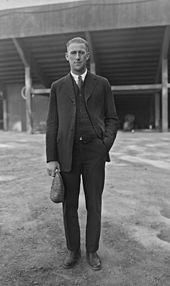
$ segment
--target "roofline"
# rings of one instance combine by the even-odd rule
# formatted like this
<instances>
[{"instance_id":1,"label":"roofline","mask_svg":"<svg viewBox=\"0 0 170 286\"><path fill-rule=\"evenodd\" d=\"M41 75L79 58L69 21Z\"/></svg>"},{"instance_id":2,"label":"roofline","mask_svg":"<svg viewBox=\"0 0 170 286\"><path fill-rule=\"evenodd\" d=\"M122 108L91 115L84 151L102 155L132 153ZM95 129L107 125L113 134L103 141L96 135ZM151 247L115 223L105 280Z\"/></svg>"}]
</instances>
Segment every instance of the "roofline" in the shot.
<instances>
[{"instance_id":1,"label":"roofline","mask_svg":"<svg viewBox=\"0 0 170 286\"><path fill-rule=\"evenodd\" d=\"M159 0L155 1L151 0L130 1L122 2L122 0L118 0L115 2L107 0L103 1L92 0L92 1L71 2L54 4L31 7L5 10L0 11L0 39L4 39L13 38L47 35L75 32L105 30L114 29L155 26L165 26L170 25L170 0Z\"/></svg>"}]
</instances>

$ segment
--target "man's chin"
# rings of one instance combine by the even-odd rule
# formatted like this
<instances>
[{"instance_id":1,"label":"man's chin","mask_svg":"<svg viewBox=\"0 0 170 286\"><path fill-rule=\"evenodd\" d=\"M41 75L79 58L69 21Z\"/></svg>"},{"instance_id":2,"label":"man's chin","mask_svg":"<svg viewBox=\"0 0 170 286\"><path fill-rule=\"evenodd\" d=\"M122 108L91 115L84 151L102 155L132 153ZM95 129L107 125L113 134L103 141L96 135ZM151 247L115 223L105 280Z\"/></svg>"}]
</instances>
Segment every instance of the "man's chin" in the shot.
<instances>
[{"instance_id":1,"label":"man's chin","mask_svg":"<svg viewBox=\"0 0 170 286\"><path fill-rule=\"evenodd\" d=\"M85 68L84 67L80 67L76 66L76 68L75 66L73 72L83 73L85 70Z\"/></svg>"},{"instance_id":2,"label":"man's chin","mask_svg":"<svg viewBox=\"0 0 170 286\"><path fill-rule=\"evenodd\" d=\"M77 65L73 68L78 71L79 71L84 69L85 68L79 65Z\"/></svg>"}]
</instances>

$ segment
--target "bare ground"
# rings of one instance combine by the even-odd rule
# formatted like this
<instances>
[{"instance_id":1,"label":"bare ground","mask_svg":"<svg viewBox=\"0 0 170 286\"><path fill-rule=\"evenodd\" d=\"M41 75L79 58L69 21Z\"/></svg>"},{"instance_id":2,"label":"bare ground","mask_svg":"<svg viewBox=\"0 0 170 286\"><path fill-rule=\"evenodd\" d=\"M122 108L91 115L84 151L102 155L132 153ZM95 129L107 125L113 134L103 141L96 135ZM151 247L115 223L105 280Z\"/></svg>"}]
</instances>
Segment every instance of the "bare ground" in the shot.
<instances>
[{"instance_id":1,"label":"bare ground","mask_svg":"<svg viewBox=\"0 0 170 286\"><path fill-rule=\"evenodd\" d=\"M153 133L145 132L125 133L119 132L116 142L111 151L112 162L106 166L106 183L103 198L103 213L101 242L99 251L103 264L103 269L98 272L92 271L86 262L84 240L86 217L83 190L80 197L80 221L82 232L82 256L79 264L73 270L63 270L62 263L65 252L65 244L62 215L62 206L53 204L49 199L49 194L51 178L46 175L45 156L45 136L39 134L33 135L5 132L0 132L0 235L0 286L26 286L35 285L48 286L77 285L86 286L170 286L170 142L170 133Z\"/></svg>"}]
</instances>

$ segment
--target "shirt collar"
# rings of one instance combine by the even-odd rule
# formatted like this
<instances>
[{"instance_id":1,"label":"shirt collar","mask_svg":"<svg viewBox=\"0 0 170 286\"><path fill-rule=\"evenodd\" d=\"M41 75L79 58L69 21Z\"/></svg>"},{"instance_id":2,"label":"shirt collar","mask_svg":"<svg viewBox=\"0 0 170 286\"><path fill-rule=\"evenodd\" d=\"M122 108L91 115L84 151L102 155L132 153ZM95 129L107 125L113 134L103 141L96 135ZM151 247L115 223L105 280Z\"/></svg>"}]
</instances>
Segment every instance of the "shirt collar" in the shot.
<instances>
[{"instance_id":1,"label":"shirt collar","mask_svg":"<svg viewBox=\"0 0 170 286\"><path fill-rule=\"evenodd\" d=\"M72 76L76 82L77 83L78 83L78 79L79 75L74 74L72 71L70 72ZM83 83L87 74L87 68L83 74L81 74L82 79Z\"/></svg>"}]
</instances>

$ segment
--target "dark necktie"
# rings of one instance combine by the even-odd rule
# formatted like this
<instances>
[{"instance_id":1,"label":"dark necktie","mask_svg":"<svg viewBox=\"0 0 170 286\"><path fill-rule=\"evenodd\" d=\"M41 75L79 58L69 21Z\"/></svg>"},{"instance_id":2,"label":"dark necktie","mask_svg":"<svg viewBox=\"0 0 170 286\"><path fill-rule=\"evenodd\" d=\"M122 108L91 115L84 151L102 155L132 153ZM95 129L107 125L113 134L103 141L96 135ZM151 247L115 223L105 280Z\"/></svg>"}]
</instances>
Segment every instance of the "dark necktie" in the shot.
<instances>
[{"instance_id":1,"label":"dark necktie","mask_svg":"<svg viewBox=\"0 0 170 286\"><path fill-rule=\"evenodd\" d=\"M78 82L77 83L80 91L80 95L81 94L83 82L82 77L80 74L78 77Z\"/></svg>"}]
</instances>

